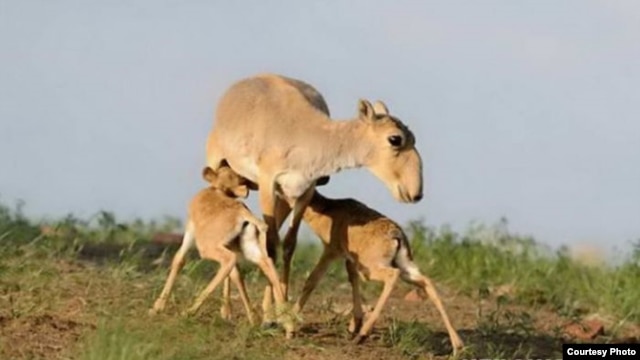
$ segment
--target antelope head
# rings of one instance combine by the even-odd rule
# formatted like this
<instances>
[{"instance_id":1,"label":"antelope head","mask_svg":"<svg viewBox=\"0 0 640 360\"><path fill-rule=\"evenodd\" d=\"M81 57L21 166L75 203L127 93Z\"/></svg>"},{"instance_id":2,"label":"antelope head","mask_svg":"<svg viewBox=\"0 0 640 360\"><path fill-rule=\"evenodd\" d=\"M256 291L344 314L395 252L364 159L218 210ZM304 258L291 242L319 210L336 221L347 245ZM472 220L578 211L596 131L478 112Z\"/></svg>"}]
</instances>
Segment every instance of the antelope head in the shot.
<instances>
[{"instance_id":1,"label":"antelope head","mask_svg":"<svg viewBox=\"0 0 640 360\"><path fill-rule=\"evenodd\" d=\"M423 187L422 164L421 158L415 146L415 138L412 132L398 119L390 114L384 102L378 101L373 104L366 100L359 100L358 117L365 125L364 137L370 146L365 165L374 175L384 182L396 200L406 203L415 203L421 200L423 195Z\"/></svg>"},{"instance_id":2,"label":"antelope head","mask_svg":"<svg viewBox=\"0 0 640 360\"><path fill-rule=\"evenodd\" d=\"M227 196L241 198L246 198L252 185L248 180L234 172L229 166L222 166L216 171L207 166L202 171L202 175L205 181L209 182L211 187L215 188L225 193Z\"/></svg>"}]
</instances>

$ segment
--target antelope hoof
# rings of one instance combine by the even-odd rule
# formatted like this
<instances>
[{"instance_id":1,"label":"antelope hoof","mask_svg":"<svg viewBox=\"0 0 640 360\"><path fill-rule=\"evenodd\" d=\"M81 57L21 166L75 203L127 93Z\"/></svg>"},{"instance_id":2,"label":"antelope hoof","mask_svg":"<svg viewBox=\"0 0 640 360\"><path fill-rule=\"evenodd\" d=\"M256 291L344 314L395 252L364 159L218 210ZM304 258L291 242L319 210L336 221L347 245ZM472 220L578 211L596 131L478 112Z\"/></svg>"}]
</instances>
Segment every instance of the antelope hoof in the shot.
<instances>
[{"instance_id":1,"label":"antelope hoof","mask_svg":"<svg viewBox=\"0 0 640 360\"><path fill-rule=\"evenodd\" d=\"M369 336L367 335L359 334L352 340L354 344L359 345L363 343L366 339Z\"/></svg>"},{"instance_id":2,"label":"antelope hoof","mask_svg":"<svg viewBox=\"0 0 640 360\"><path fill-rule=\"evenodd\" d=\"M155 315L164 310L165 306L165 302L159 300L155 302L153 306L148 312L149 315Z\"/></svg>"},{"instance_id":3,"label":"antelope hoof","mask_svg":"<svg viewBox=\"0 0 640 360\"><path fill-rule=\"evenodd\" d=\"M285 332L285 337L288 341L289 340L293 339L295 332L294 333L293 329L286 329Z\"/></svg>"},{"instance_id":4,"label":"antelope hoof","mask_svg":"<svg viewBox=\"0 0 640 360\"><path fill-rule=\"evenodd\" d=\"M222 319L226 321L230 321L231 319L231 313L229 309L227 308L222 308L220 311L220 315Z\"/></svg>"},{"instance_id":5,"label":"antelope hoof","mask_svg":"<svg viewBox=\"0 0 640 360\"><path fill-rule=\"evenodd\" d=\"M188 317L192 316L196 314L199 308L194 308L192 307L183 312L182 314L184 317Z\"/></svg>"},{"instance_id":6,"label":"antelope hoof","mask_svg":"<svg viewBox=\"0 0 640 360\"><path fill-rule=\"evenodd\" d=\"M296 329L295 322L292 318L287 318L281 323L285 331L286 335L286 339L291 339L294 337Z\"/></svg>"},{"instance_id":7,"label":"antelope hoof","mask_svg":"<svg viewBox=\"0 0 640 360\"><path fill-rule=\"evenodd\" d=\"M459 340L453 344L453 355L456 356L460 354L464 351L464 345L462 341L460 340Z\"/></svg>"}]
</instances>

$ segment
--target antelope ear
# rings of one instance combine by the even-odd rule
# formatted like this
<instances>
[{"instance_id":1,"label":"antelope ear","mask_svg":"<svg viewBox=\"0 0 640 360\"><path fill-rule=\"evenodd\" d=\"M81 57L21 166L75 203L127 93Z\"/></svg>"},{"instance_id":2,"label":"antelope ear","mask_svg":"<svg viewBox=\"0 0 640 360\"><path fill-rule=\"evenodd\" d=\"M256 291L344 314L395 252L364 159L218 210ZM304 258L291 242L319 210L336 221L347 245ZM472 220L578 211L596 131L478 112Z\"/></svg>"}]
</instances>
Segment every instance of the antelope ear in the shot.
<instances>
[{"instance_id":1,"label":"antelope ear","mask_svg":"<svg viewBox=\"0 0 640 360\"><path fill-rule=\"evenodd\" d=\"M210 183L215 183L218 177L217 174L211 167L208 166L202 169L202 176L204 180Z\"/></svg>"},{"instance_id":2,"label":"antelope ear","mask_svg":"<svg viewBox=\"0 0 640 360\"><path fill-rule=\"evenodd\" d=\"M365 120L371 120L375 118L375 112L370 102L364 99L360 99L358 103L358 115L360 119Z\"/></svg>"},{"instance_id":3,"label":"antelope ear","mask_svg":"<svg viewBox=\"0 0 640 360\"><path fill-rule=\"evenodd\" d=\"M245 184L249 190L258 191L259 191L259 188L257 184L253 182L249 181L248 180L246 184Z\"/></svg>"},{"instance_id":4,"label":"antelope ear","mask_svg":"<svg viewBox=\"0 0 640 360\"><path fill-rule=\"evenodd\" d=\"M249 194L249 188L245 185L241 185L236 187L235 187L231 190L234 195L239 198L247 198Z\"/></svg>"},{"instance_id":5,"label":"antelope ear","mask_svg":"<svg viewBox=\"0 0 640 360\"><path fill-rule=\"evenodd\" d=\"M387 107L384 102L383 102L379 100L373 104L373 109L376 115L389 115L389 111Z\"/></svg>"}]
</instances>

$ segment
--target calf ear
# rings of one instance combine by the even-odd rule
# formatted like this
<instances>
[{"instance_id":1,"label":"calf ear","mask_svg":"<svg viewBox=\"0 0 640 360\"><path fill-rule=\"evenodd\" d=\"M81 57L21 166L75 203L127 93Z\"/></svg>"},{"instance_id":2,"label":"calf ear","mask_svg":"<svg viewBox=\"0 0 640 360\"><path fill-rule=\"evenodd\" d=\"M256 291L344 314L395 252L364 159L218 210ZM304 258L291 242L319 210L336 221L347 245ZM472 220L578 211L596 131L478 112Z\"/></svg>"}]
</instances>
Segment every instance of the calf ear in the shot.
<instances>
[{"instance_id":1,"label":"calf ear","mask_svg":"<svg viewBox=\"0 0 640 360\"><path fill-rule=\"evenodd\" d=\"M247 181L246 185L249 190L258 191L259 189L258 185L256 183L249 181Z\"/></svg>"},{"instance_id":2,"label":"calf ear","mask_svg":"<svg viewBox=\"0 0 640 360\"><path fill-rule=\"evenodd\" d=\"M204 180L212 184L217 181L217 173L210 167L208 166L202 169L202 176Z\"/></svg>"},{"instance_id":3,"label":"calf ear","mask_svg":"<svg viewBox=\"0 0 640 360\"><path fill-rule=\"evenodd\" d=\"M241 185L239 186L235 187L230 191L234 194L233 195L239 198L247 198L249 194L249 188L245 185Z\"/></svg>"}]
</instances>

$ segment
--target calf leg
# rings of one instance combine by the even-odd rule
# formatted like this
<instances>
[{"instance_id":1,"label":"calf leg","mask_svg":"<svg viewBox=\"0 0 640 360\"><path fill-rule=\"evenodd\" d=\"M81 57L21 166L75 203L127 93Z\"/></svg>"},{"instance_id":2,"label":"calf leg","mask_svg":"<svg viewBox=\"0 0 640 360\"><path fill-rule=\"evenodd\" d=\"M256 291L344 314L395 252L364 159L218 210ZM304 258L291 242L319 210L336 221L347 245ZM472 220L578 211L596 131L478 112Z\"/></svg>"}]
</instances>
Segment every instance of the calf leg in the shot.
<instances>
[{"instance_id":1,"label":"calf leg","mask_svg":"<svg viewBox=\"0 0 640 360\"><path fill-rule=\"evenodd\" d=\"M152 309L148 312L152 315L161 311L165 308L167 300L175 282L178 273L184 265L185 261L184 259L190 248L192 248L195 242L194 231L194 222L188 221L180 248L179 248L172 261L171 269L162 291L158 298L155 302Z\"/></svg>"},{"instance_id":2,"label":"calf leg","mask_svg":"<svg viewBox=\"0 0 640 360\"><path fill-rule=\"evenodd\" d=\"M424 289L430 299L436 307L441 316L442 319L448 332L453 349L454 354L464 347L464 343L460 338L450 321L446 311L436 290L435 287L429 278L421 274L415 265L413 267L409 267L407 271L402 273L402 279L422 289Z\"/></svg>"},{"instance_id":3,"label":"calf leg","mask_svg":"<svg viewBox=\"0 0 640 360\"><path fill-rule=\"evenodd\" d=\"M398 269L387 267L380 267L378 268L370 269L370 279L384 282L384 287L373 311L360 330L358 335L355 339L355 343L361 343L369 334L373 325L379 316L385 304L388 299L395 284L399 276L400 272Z\"/></svg>"},{"instance_id":4,"label":"calf leg","mask_svg":"<svg viewBox=\"0 0 640 360\"><path fill-rule=\"evenodd\" d=\"M303 288L302 293L295 305L293 309L294 312L297 313L301 312L309 297L319 282L326 272L331 262L333 261L334 257L327 253L326 249L321 256L318 262L306 280Z\"/></svg>"},{"instance_id":5,"label":"calf leg","mask_svg":"<svg viewBox=\"0 0 640 360\"><path fill-rule=\"evenodd\" d=\"M220 267L217 273L212 280L196 299L192 307L187 310L187 314L195 314L204 301L229 274L236 265L237 259L237 255L233 252L224 247L219 247L213 257L220 263Z\"/></svg>"},{"instance_id":6,"label":"calf leg","mask_svg":"<svg viewBox=\"0 0 640 360\"><path fill-rule=\"evenodd\" d=\"M240 246L245 257L250 261L258 265L268 279L271 286L278 310L275 313L275 318L282 322L288 338L293 334L293 320L287 317L287 314L284 314L286 303L279 281L278 275L272 260L267 254L266 247L267 237L267 229L264 225L260 227L253 225L248 225L244 230L242 234Z\"/></svg>"},{"instance_id":7,"label":"calf leg","mask_svg":"<svg viewBox=\"0 0 640 360\"><path fill-rule=\"evenodd\" d=\"M234 283L239 292L239 293L249 321L253 325L255 322L253 312L250 302L243 279L242 275L239 271L236 265L231 272L229 276Z\"/></svg>"},{"instance_id":8,"label":"calf leg","mask_svg":"<svg viewBox=\"0 0 640 360\"><path fill-rule=\"evenodd\" d=\"M230 292L230 276L224 279L223 285L222 298L222 303L221 307L220 312L221 317L226 320L231 320L231 315Z\"/></svg>"},{"instance_id":9,"label":"calf leg","mask_svg":"<svg viewBox=\"0 0 640 360\"><path fill-rule=\"evenodd\" d=\"M348 278L352 288L352 315L348 329L351 334L357 334L360 330L362 326L364 315L362 301L362 297L360 291L360 280L356 264L349 260L345 260L346 270L347 268Z\"/></svg>"}]
</instances>

